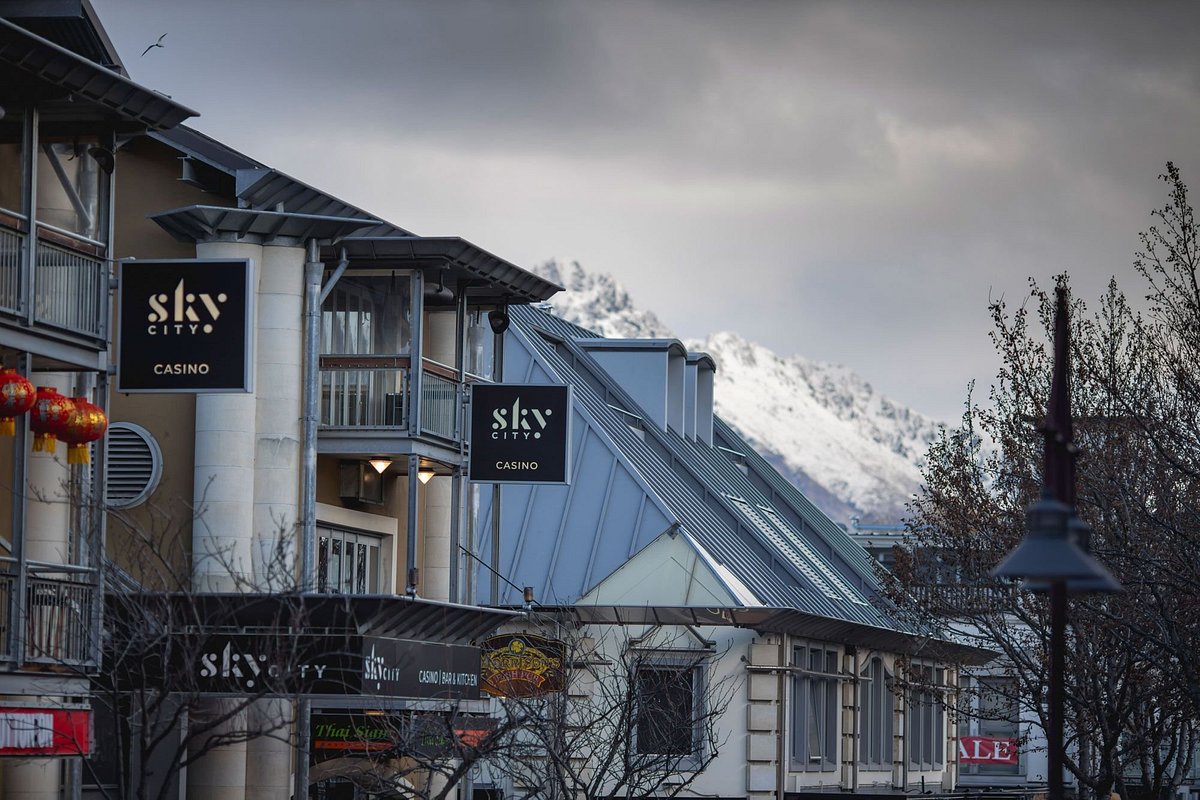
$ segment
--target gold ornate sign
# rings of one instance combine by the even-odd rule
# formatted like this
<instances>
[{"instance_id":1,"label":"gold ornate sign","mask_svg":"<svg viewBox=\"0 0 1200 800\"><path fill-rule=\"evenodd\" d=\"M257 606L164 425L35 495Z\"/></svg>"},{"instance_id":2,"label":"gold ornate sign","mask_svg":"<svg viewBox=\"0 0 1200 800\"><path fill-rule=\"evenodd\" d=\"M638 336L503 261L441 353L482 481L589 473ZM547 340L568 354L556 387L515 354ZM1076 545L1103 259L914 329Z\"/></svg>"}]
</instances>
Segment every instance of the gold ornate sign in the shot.
<instances>
[{"instance_id":1,"label":"gold ornate sign","mask_svg":"<svg viewBox=\"0 0 1200 800\"><path fill-rule=\"evenodd\" d=\"M523 634L501 634L490 637L482 643L482 672L481 691L498 697L535 697L563 690L565 682L565 646L563 642L535 635Z\"/></svg>"}]
</instances>

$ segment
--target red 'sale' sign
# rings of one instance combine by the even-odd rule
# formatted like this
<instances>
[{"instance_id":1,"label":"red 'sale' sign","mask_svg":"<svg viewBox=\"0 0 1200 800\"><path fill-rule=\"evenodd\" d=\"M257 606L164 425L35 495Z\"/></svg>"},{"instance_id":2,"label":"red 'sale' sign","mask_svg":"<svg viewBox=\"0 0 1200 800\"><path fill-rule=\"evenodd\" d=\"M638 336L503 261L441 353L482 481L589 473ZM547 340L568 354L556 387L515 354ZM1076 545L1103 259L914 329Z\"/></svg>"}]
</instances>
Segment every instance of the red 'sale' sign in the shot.
<instances>
[{"instance_id":1,"label":"red 'sale' sign","mask_svg":"<svg viewBox=\"0 0 1200 800\"><path fill-rule=\"evenodd\" d=\"M1018 764L1018 743L1016 739L975 736L962 736L959 740L959 762L963 764L999 764L1014 765Z\"/></svg>"},{"instance_id":2,"label":"red 'sale' sign","mask_svg":"<svg viewBox=\"0 0 1200 800\"><path fill-rule=\"evenodd\" d=\"M90 754L90 737L89 733L90 711L84 710L40 708L10 708L0 707L0 756L74 756Z\"/></svg>"}]
</instances>

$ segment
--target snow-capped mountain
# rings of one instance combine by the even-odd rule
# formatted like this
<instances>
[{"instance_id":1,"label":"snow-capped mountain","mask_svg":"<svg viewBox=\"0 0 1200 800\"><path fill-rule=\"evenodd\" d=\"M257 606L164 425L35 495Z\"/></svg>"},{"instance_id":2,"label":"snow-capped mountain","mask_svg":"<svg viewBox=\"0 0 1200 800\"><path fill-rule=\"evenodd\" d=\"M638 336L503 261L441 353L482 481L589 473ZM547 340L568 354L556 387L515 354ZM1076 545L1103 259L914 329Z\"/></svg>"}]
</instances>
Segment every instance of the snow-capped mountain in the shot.
<instances>
[{"instance_id":1,"label":"snow-capped mountain","mask_svg":"<svg viewBox=\"0 0 1200 800\"><path fill-rule=\"evenodd\" d=\"M938 423L879 394L861 377L847 367L815 361L798 356L783 357L732 332L720 332L700 341L684 342L691 351L708 353L716 362L715 401L717 413L750 440L761 453L835 521L846 523L854 516L866 523L895 524L904 516L904 506L920 485L920 468L929 445L937 435ZM651 312L637 309L625 289L608 275L587 273L577 262L550 261L534 270L567 289L551 300L552 313L608 337L673 338L673 333Z\"/></svg>"}]
</instances>

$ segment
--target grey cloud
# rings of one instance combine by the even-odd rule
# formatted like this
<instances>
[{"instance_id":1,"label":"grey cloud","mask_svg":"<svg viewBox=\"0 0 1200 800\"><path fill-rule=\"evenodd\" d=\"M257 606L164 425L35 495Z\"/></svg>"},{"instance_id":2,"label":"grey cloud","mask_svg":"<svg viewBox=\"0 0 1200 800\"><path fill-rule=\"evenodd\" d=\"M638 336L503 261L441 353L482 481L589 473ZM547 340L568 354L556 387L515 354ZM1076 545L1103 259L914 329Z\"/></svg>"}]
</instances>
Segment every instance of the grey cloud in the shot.
<instances>
[{"instance_id":1,"label":"grey cloud","mask_svg":"<svg viewBox=\"0 0 1200 800\"><path fill-rule=\"evenodd\" d=\"M1128 282L1137 233L1163 195L1154 178L1169 158L1196 176L1195 138L1200 126L1200 61L1194 41L1200 7L1190 3L707 2L703 0L492 2L214 2L94 0L137 78L201 109L200 129L422 233L461 233L504 255L532 263L553 255L579 257L589 269L612 272L682 336L733 328L780 351L847 362L883 389L927 411L953 417L968 378L988 376L987 298L1026 292L1026 278L1070 269L1092 296L1114 272ZM138 59L136 53L166 30L168 47Z\"/></svg>"}]
</instances>

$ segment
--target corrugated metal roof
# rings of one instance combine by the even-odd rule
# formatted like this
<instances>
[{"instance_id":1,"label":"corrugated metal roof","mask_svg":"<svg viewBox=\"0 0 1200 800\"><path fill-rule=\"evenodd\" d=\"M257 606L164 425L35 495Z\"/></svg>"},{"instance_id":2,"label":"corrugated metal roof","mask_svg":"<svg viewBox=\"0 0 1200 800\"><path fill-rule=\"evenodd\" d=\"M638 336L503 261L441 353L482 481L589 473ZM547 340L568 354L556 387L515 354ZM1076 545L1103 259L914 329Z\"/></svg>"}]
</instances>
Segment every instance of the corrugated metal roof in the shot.
<instances>
[{"instance_id":1,"label":"corrugated metal roof","mask_svg":"<svg viewBox=\"0 0 1200 800\"><path fill-rule=\"evenodd\" d=\"M365 261L377 261L388 264L405 264L415 267L444 267L460 271L461 277L482 279L483 284L468 290L475 299L489 298L501 303L510 298L512 302L543 301L560 291L562 287L517 266L459 237L422 237L393 235L376 237L355 234L338 243L338 248L344 248L356 266Z\"/></svg>"},{"instance_id":2,"label":"corrugated metal roof","mask_svg":"<svg viewBox=\"0 0 1200 800\"><path fill-rule=\"evenodd\" d=\"M642 410L573 339L596 335L537 309L512 309L513 322L522 328L558 374L576 387L575 398L587 408L695 539L744 583L765 606L791 609L811 616L911 634L917 632L887 611L891 605L878 594L876 581L868 563L832 545L827 537L816 535L817 526L825 524L840 529L809 504L792 505L792 493L774 492L768 498L747 475L719 450L647 424L643 439L633 432L612 405L638 414ZM746 507L767 510L765 525L747 513ZM814 581L800 565L810 565L807 571L825 575L824 581ZM846 538L850 547L862 554L862 549ZM539 336L541 330L559 342ZM823 591L832 584L838 591ZM749 449L739 438L739 447Z\"/></svg>"},{"instance_id":3,"label":"corrugated metal roof","mask_svg":"<svg viewBox=\"0 0 1200 800\"><path fill-rule=\"evenodd\" d=\"M724 608L593 605L551 606L537 605L537 612L572 618L579 624L662 625L688 625L698 627L739 627L767 633L785 633L796 636L822 639L867 647L885 648L893 651L968 664L981 665L994 660L999 654L991 650L945 639L936 639L891 628L877 628L807 614L791 608L752 607L746 608Z\"/></svg>"},{"instance_id":4,"label":"corrugated metal roof","mask_svg":"<svg viewBox=\"0 0 1200 800\"><path fill-rule=\"evenodd\" d=\"M118 615L134 613L140 608L174 609L175 613L163 619L187 620L198 627L210 630L274 630L291 625L300 630L319 630L425 641L465 644L491 633L500 625L522 616L519 612L493 609L393 595L350 595L285 593L267 594L243 593L164 593L139 591L130 593L110 593L107 599L110 612Z\"/></svg>"},{"instance_id":5,"label":"corrugated metal roof","mask_svg":"<svg viewBox=\"0 0 1200 800\"><path fill-rule=\"evenodd\" d=\"M84 99L115 115L157 129L173 127L189 117L198 116L196 112L164 95L142 86L119 74L18 26L0 17L0 61L20 72L66 91L76 98Z\"/></svg>"},{"instance_id":6,"label":"corrugated metal roof","mask_svg":"<svg viewBox=\"0 0 1200 800\"><path fill-rule=\"evenodd\" d=\"M187 242L206 241L224 234L261 237L265 240L282 237L300 240L311 238L336 238L362 227L378 224L378 219L312 215L212 206L197 205L162 212L149 216L175 238Z\"/></svg>"}]
</instances>

